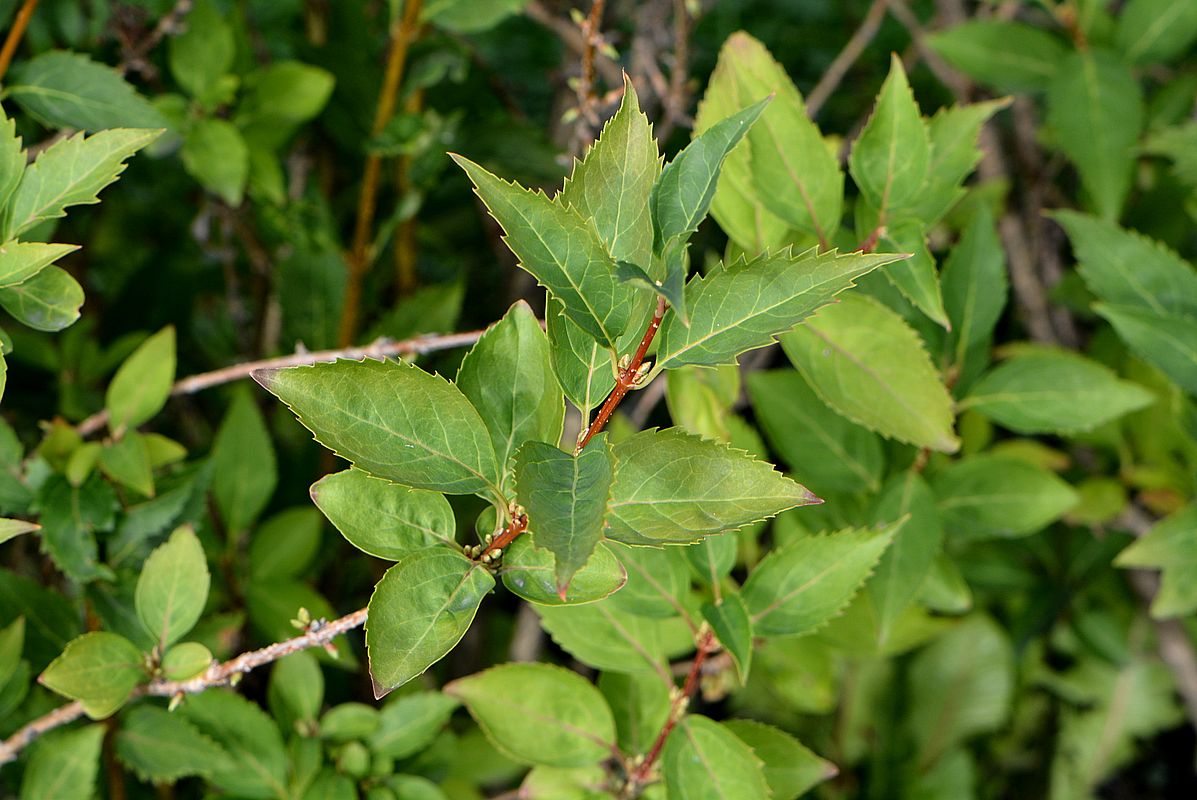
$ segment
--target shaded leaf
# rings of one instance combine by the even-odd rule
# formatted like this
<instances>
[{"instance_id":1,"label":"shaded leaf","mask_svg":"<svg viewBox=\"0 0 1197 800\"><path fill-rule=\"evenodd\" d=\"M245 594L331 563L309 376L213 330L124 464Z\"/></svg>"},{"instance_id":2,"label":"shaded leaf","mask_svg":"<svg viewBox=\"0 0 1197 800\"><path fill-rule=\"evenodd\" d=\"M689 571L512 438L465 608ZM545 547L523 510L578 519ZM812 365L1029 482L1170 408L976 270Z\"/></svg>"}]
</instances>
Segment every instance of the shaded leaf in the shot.
<instances>
[{"instance_id":1,"label":"shaded leaf","mask_svg":"<svg viewBox=\"0 0 1197 800\"><path fill-rule=\"evenodd\" d=\"M231 404L214 439L211 458L213 465L212 493L229 534L236 536L251 527L269 500L277 483L277 465L272 441L261 414L248 390L240 389L235 393Z\"/></svg>"},{"instance_id":2,"label":"shaded leaf","mask_svg":"<svg viewBox=\"0 0 1197 800\"><path fill-rule=\"evenodd\" d=\"M962 371L971 348L989 340L1007 301L1008 285L1004 255L992 215L984 205L980 205L945 262L941 275L945 308L952 326L950 338L954 345L954 363Z\"/></svg>"},{"instance_id":3,"label":"shaded leaf","mask_svg":"<svg viewBox=\"0 0 1197 800\"><path fill-rule=\"evenodd\" d=\"M206 778L217 787L239 797L267 800L286 796L287 759L280 733L273 721L259 706L233 692L220 689L210 689L202 693L190 696L176 712L228 753L228 758L211 764Z\"/></svg>"},{"instance_id":4,"label":"shaded leaf","mask_svg":"<svg viewBox=\"0 0 1197 800\"><path fill-rule=\"evenodd\" d=\"M1151 613L1156 619L1186 615L1197 609L1197 506L1189 505L1154 525L1147 533L1118 554L1114 562L1118 566L1162 569L1161 585L1152 602Z\"/></svg>"},{"instance_id":5,"label":"shaded leaf","mask_svg":"<svg viewBox=\"0 0 1197 800\"><path fill-rule=\"evenodd\" d=\"M459 704L457 699L441 692L423 691L398 697L384 706L378 716L378 726L369 737L368 744L374 754L397 759L408 757L427 747L444 727Z\"/></svg>"},{"instance_id":6,"label":"shaded leaf","mask_svg":"<svg viewBox=\"0 0 1197 800\"><path fill-rule=\"evenodd\" d=\"M1119 20L1116 38L1117 47L1132 64L1143 64L1169 60L1185 51L1197 37L1197 4L1167 0L1129 0L1123 8Z\"/></svg>"},{"instance_id":7,"label":"shaded leaf","mask_svg":"<svg viewBox=\"0 0 1197 800\"><path fill-rule=\"evenodd\" d=\"M546 326L550 347L553 370L566 396L579 410L584 418L588 418L591 410L600 405L615 385L616 379L611 353L565 315L560 304L550 298L546 304Z\"/></svg>"},{"instance_id":8,"label":"shaded leaf","mask_svg":"<svg viewBox=\"0 0 1197 800\"><path fill-rule=\"evenodd\" d=\"M228 760L228 755L223 748L178 714L173 714L164 709L140 704L122 716L120 728L115 737L116 754L122 763L147 782L172 782L192 775L206 775L217 769Z\"/></svg>"},{"instance_id":9,"label":"shaded leaf","mask_svg":"<svg viewBox=\"0 0 1197 800\"><path fill-rule=\"evenodd\" d=\"M753 720L733 719L723 723L724 727L732 732L752 749L757 758L763 763L763 773L774 800L795 800L815 786L837 775L838 771L835 765L819 757L791 735L777 728Z\"/></svg>"},{"instance_id":10,"label":"shaded leaf","mask_svg":"<svg viewBox=\"0 0 1197 800\"><path fill-rule=\"evenodd\" d=\"M703 618L710 626L720 644L731 657L742 685L747 681L751 666L753 647L753 626L746 606L739 593L732 592L723 594L719 602L703 604L701 611Z\"/></svg>"},{"instance_id":11,"label":"shaded leaf","mask_svg":"<svg viewBox=\"0 0 1197 800\"><path fill-rule=\"evenodd\" d=\"M1059 38L1040 28L1019 22L979 18L927 36L927 44L952 65L974 79L1004 91L1041 91L1047 89L1068 54L1068 48Z\"/></svg>"},{"instance_id":12,"label":"shaded leaf","mask_svg":"<svg viewBox=\"0 0 1197 800\"><path fill-rule=\"evenodd\" d=\"M95 791L96 778L99 770L104 727L100 725L90 725L80 728L52 732L36 745L25 769L20 788L20 800L91 800Z\"/></svg>"},{"instance_id":13,"label":"shaded leaf","mask_svg":"<svg viewBox=\"0 0 1197 800\"><path fill-rule=\"evenodd\" d=\"M1172 313L1155 313L1131 307L1102 304L1095 305L1096 312L1110 322L1119 335L1137 355L1160 369L1180 387L1191 394L1197 394L1197 317L1182 316Z\"/></svg>"},{"instance_id":14,"label":"shaded leaf","mask_svg":"<svg viewBox=\"0 0 1197 800\"><path fill-rule=\"evenodd\" d=\"M946 530L950 535L960 538L1010 537L1028 535L1041 529L1075 506L1079 498L1073 488L1047 470L1020 459L996 455L978 455L956 462L934 476L931 481Z\"/></svg>"},{"instance_id":15,"label":"shaded leaf","mask_svg":"<svg viewBox=\"0 0 1197 800\"><path fill-rule=\"evenodd\" d=\"M90 59L87 55L52 49L14 67L6 85L6 94L38 121L51 128L73 128L93 132L111 128L165 128L166 122L161 113L114 69Z\"/></svg>"}]
</instances>

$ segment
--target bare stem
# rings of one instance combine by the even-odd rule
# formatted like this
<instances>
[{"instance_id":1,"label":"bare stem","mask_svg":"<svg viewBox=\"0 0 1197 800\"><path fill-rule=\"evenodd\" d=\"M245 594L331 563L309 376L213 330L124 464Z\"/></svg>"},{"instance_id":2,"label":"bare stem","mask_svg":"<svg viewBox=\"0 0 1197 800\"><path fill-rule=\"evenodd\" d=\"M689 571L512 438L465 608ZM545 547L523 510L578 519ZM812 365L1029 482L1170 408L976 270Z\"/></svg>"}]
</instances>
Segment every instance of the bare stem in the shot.
<instances>
[{"instance_id":1,"label":"bare stem","mask_svg":"<svg viewBox=\"0 0 1197 800\"><path fill-rule=\"evenodd\" d=\"M416 355L470 345L476 342L484 331L476 330L467 332L438 336L428 336L399 341L377 340L371 345L311 352L299 352L285 356L242 363L181 379L172 386L171 396L190 395L209 388L249 377L254 370L261 368L280 368L307 365L344 359L380 358L403 355ZM87 436L98 432L108 422L108 412L103 410L83 420L75 429L80 435Z\"/></svg>"},{"instance_id":2,"label":"bare stem","mask_svg":"<svg viewBox=\"0 0 1197 800\"><path fill-rule=\"evenodd\" d=\"M23 4L17 13L3 45L0 49L0 79L5 75L39 0L24 0Z\"/></svg>"},{"instance_id":3,"label":"bare stem","mask_svg":"<svg viewBox=\"0 0 1197 800\"><path fill-rule=\"evenodd\" d=\"M877 33L885 16L887 5L886 0L873 0L863 20L858 28L806 98L806 112L811 119L815 118L822 106L840 84L848 71L864 51Z\"/></svg>"},{"instance_id":4,"label":"bare stem","mask_svg":"<svg viewBox=\"0 0 1197 800\"><path fill-rule=\"evenodd\" d=\"M148 696L169 697L173 698L202 692L210 688L232 684L242 675L293 653L319 646L325 646L339 635L362 626L366 622L368 609L362 608L331 622L313 624L307 632L294 638L245 653L223 663L213 662L202 675L183 681L155 680L135 690L130 696L130 700ZM0 744L0 764L8 763L16 759L21 750L45 733L74 721L85 714L81 703L73 702L62 706L28 723Z\"/></svg>"}]
</instances>

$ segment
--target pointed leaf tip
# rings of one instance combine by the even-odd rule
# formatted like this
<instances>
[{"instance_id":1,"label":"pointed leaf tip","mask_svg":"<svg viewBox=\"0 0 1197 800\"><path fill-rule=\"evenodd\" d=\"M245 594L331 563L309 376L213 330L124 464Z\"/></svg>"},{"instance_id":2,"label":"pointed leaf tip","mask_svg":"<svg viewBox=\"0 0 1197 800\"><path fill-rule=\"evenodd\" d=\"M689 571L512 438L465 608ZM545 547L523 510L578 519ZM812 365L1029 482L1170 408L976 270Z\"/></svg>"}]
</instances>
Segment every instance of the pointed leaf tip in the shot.
<instances>
[{"instance_id":1,"label":"pointed leaf tip","mask_svg":"<svg viewBox=\"0 0 1197 800\"><path fill-rule=\"evenodd\" d=\"M275 380L275 375L280 371L279 368L259 368L251 371L250 375L253 380L264 388L270 391Z\"/></svg>"}]
</instances>

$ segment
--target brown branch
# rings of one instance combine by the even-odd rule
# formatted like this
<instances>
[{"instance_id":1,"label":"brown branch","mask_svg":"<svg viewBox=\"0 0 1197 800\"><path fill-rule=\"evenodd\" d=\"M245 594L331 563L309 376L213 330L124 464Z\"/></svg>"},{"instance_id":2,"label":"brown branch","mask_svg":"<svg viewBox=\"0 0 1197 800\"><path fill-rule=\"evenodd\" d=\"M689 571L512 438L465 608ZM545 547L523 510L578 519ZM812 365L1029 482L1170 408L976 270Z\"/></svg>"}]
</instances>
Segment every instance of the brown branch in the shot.
<instances>
[{"instance_id":1,"label":"brown branch","mask_svg":"<svg viewBox=\"0 0 1197 800\"><path fill-rule=\"evenodd\" d=\"M839 85L851 67L861 55L876 35L885 16L887 0L873 0L860 25L841 51L832 62L806 98L806 111L808 116L814 119L823 105Z\"/></svg>"},{"instance_id":2,"label":"brown branch","mask_svg":"<svg viewBox=\"0 0 1197 800\"><path fill-rule=\"evenodd\" d=\"M312 625L310 630L300 636L253 651L247 652L223 663L215 662L201 675L184 681L154 680L130 693L129 700L150 696L177 698L187 694L200 693L210 688L234 684L242 675L293 653L330 643L337 636L362 626L366 622L368 609L362 608L334 621ZM30 722L0 744L0 766L16 759L21 750L45 733L85 716L81 702L72 702L56 709Z\"/></svg>"},{"instance_id":3,"label":"brown branch","mask_svg":"<svg viewBox=\"0 0 1197 800\"><path fill-rule=\"evenodd\" d=\"M183 31L182 23L193 7L193 0L178 0L168 13L163 15L150 33L140 40L131 44L122 56L121 63L117 65L117 71L122 74L131 70L152 76L157 72L146 60L146 56L168 35L174 35Z\"/></svg>"},{"instance_id":4,"label":"brown branch","mask_svg":"<svg viewBox=\"0 0 1197 800\"><path fill-rule=\"evenodd\" d=\"M578 28L565 19L559 17L537 0L532 0L525 9L527 16L549 29L560 38L565 45L580 56L586 47L585 40ZM595 53L594 66L606 83L615 86L622 85L622 70L618 63L602 53Z\"/></svg>"},{"instance_id":5,"label":"brown branch","mask_svg":"<svg viewBox=\"0 0 1197 800\"><path fill-rule=\"evenodd\" d=\"M260 368L280 368L309 365L343 359L383 358L388 357L418 355L475 344L484 331L473 331L437 336L427 336L394 342L382 338L367 346L295 353L290 355L242 363L181 379L172 386L171 396L190 395L209 388L248 378L253 371ZM108 422L108 412L103 410L87 418L76 426L76 431L84 437L98 432Z\"/></svg>"},{"instance_id":6,"label":"brown branch","mask_svg":"<svg viewBox=\"0 0 1197 800\"><path fill-rule=\"evenodd\" d=\"M363 281L370 264L370 247L382 161L379 153L371 152L367 157L359 198L352 245L348 258L348 278L340 323L338 341L341 346L349 346L356 334L359 320ZM422 0L408 0L398 21L392 23L388 56L371 133L372 139L382 133L393 114L397 96L404 72L409 45L417 37Z\"/></svg>"},{"instance_id":7,"label":"brown branch","mask_svg":"<svg viewBox=\"0 0 1197 800\"><path fill-rule=\"evenodd\" d=\"M38 0L24 0L23 4L17 13L3 45L0 49L0 80L5 75L11 63L12 59L38 3Z\"/></svg>"}]
</instances>

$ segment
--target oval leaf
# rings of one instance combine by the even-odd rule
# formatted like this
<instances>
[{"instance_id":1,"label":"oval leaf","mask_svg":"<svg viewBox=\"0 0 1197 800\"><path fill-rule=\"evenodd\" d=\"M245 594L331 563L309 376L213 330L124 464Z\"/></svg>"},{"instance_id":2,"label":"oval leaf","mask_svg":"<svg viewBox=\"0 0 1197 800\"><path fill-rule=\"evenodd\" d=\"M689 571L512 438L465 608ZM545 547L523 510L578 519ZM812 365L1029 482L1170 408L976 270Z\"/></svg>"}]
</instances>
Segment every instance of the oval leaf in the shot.
<instances>
[{"instance_id":1,"label":"oval leaf","mask_svg":"<svg viewBox=\"0 0 1197 800\"><path fill-rule=\"evenodd\" d=\"M207 599L210 577L204 552L199 540L190 527L181 527L174 532L168 541L154 550L146 561L136 586L135 601L138 616L146 629L162 648L167 647L191 630L200 617Z\"/></svg>"}]
</instances>

